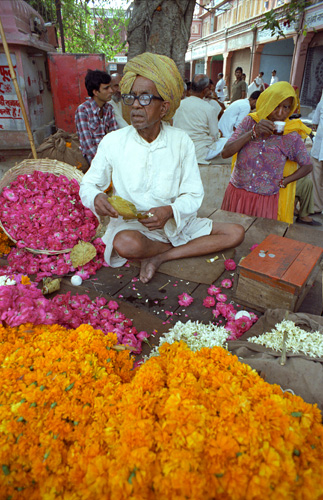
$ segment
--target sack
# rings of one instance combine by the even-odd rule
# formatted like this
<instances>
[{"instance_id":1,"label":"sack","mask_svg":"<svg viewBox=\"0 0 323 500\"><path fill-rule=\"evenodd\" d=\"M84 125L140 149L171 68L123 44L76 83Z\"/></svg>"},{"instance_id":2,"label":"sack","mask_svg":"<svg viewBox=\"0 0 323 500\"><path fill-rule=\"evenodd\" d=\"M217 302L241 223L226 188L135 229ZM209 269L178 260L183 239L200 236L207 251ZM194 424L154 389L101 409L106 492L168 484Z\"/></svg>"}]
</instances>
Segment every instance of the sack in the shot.
<instances>
[{"instance_id":1,"label":"sack","mask_svg":"<svg viewBox=\"0 0 323 500\"><path fill-rule=\"evenodd\" d=\"M80 149L80 144L76 133L72 134L66 132L60 129L56 133L48 137L36 150L38 158L45 158L58 160L79 168L84 173L88 170L89 166ZM28 158L32 158L31 154Z\"/></svg>"},{"instance_id":2,"label":"sack","mask_svg":"<svg viewBox=\"0 0 323 500\"><path fill-rule=\"evenodd\" d=\"M293 391L296 395L300 396L307 402L312 404L316 403L322 412L323 410L323 358L312 358L302 354L286 353L286 364L282 366L280 363L281 353L257 344L246 341L249 337L257 336L270 331L285 318L286 310L278 309L266 310L266 312L249 331L244 334L239 340L228 342L228 348L231 353L238 356L239 360L249 365L254 369L268 382L274 384L278 384L284 391L289 390ZM288 319L301 328L307 331L319 331L323 336L323 317L301 313L290 313Z\"/></svg>"}]
</instances>

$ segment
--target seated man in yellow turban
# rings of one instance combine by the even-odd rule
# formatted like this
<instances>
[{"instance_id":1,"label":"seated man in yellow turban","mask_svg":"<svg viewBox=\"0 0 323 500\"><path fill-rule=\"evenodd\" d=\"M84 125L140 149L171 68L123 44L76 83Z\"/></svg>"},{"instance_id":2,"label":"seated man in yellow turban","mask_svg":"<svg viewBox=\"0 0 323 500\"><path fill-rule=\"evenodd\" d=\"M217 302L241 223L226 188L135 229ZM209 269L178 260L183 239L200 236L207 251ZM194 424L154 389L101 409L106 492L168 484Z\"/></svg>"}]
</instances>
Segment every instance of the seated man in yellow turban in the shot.
<instances>
[{"instance_id":1,"label":"seated man in yellow turban","mask_svg":"<svg viewBox=\"0 0 323 500\"><path fill-rule=\"evenodd\" d=\"M193 143L185 132L172 127L168 124L180 103L183 90L183 82L174 62L166 56L144 53L130 60L125 67L121 87L124 103L130 106L131 125L109 134L101 141L96 155L81 184L80 193L83 204L89 208L98 216L110 216L110 221L103 239L106 246L105 261L113 267L122 266L128 259L141 261L140 279L144 283L148 282L162 263L167 261L211 253L238 246L244 238L244 227L234 224L215 224L209 219L196 217L204 195ZM112 180L114 194L133 203L139 212L144 214L144 218L127 220L121 217L108 201L107 196L103 193Z\"/></svg>"}]
</instances>

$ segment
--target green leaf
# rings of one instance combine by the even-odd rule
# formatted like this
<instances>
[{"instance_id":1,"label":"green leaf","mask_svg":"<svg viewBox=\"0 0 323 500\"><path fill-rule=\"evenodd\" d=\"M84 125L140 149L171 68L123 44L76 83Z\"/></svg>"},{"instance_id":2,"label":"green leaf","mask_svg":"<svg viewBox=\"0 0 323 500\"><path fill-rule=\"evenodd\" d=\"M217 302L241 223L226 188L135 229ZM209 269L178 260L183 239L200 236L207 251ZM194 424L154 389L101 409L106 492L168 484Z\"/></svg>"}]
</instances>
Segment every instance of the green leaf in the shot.
<instances>
[{"instance_id":1,"label":"green leaf","mask_svg":"<svg viewBox=\"0 0 323 500\"><path fill-rule=\"evenodd\" d=\"M302 415L302 412L293 412L292 411L291 416L296 417L302 417L303 413Z\"/></svg>"},{"instance_id":2,"label":"green leaf","mask_svg":"<svg viewBox=\"0 0 323 500\"><path fill-rule=\"evenodd\" d=\"M132 484L132 481L133 479L136 475L136 471L138 470L137 467L134 467L134 468L130 474L130 475L128 479L128 483Z\"/></svg>"},{"instance_id":3,"label":"green leaf","mask_svg":"<svg viewBox=\"0 0 323 500\"><path fill-rule=\"evenodd\" d=\"M44 460L45 460L49 457L50 453L50 450L48 451L44 454Z\"/></svg>"},{"instance_id":4,"label":"green leaf","mask_svg":"<svg viewBox=\"0 0 323 500\"><path fill-rule=\"evenodd\" d=\"M298 456L300 456L300 452L301 453L298 449L294 449L293 454L293 455Z\"/></svg>"},{"instance_id":5,"label":"green leaf","mask_svg":"<svg viewBox=\"0 0 323 500\"><path fill-rule=\"evenodd\" d=\"M5 476L9 475L10 474L10 470L8 466L6 465L2 465L2 470Z\"/></svg>"},{"instance_id":6,"label":"green leaf","mask_svg":"<svg viewBox=\"0 0 323 500\"><path fill-rule=\"evenodd\" d=\"M51 409L52 409L56 407L57 403L58 402L54 402L50 405Z\"/></svg>"},{"instance_id":7,"label":"green leaf","mask_svg":"<svg viewBox=\"0 0 323 500\"><path fill-rule=\"evenodd\" d=\"M68 385L65 389L66 392L71 390L73 387L75 383L76 382L72 382L72 383Z\"/></svg>"},{"instance_id":8,"label":"green leaf","mask_svg":"<svg viewBox=\"0 0 323 500\"><path fill-rule=\"evenodd\" d=\"M40 391L42 391L47 387L45 385L41 385L40 387Z\"/></svg>"},{"instance_id":9,"label":"green leaf","mask_svg":"<svg viewBox=\"0 0 323 500\"><path fill-rule=\"evenodd\" d=\"M218 478L220 478L224 476L224 473L215 473L215 476Z\"/></svg>"}]
</instances>

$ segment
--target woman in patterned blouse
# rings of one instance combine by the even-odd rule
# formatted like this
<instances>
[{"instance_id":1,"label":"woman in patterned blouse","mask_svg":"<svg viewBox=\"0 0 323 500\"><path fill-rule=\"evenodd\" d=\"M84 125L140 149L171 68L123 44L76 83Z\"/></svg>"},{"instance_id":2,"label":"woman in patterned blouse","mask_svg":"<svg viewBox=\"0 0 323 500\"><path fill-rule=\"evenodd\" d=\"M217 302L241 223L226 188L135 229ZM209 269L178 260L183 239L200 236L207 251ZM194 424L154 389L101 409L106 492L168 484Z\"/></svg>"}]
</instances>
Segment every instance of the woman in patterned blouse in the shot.
<instances>
[{"instance_id":1,"label":"woman in patterned blouse","mask_svg":"<svg viewBox=\"0 0 323 500\"><path fill-rule=\"evenodd\" d=\"M278 82L266 89L258 98L255 113L250 113L237 128L223 149L222 157L227 158L234 155L232 164L234 166L221 208L225 210L254 216L281 220L293 224L293 214L296 184L296 180L305 176L312 170L311 161L303 140L310 131L299 119L288 120L297 106L297 97L292 86L286 82ZM275 121L284 121L285 125L283 135L277 135Z\"/></svg>"}]
</instances>

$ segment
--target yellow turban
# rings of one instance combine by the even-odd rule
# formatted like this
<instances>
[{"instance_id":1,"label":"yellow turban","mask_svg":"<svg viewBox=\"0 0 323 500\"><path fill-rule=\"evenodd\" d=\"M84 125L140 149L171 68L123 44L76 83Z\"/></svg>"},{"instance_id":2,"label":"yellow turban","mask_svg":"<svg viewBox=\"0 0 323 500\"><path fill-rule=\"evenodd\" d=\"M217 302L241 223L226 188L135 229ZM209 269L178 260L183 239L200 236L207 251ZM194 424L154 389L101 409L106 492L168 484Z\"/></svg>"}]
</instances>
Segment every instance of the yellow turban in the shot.
<instances>
[{"instance_id":1,"label":"yellow turban","mask_svg":"<svg viewBox=\"0 0 323 500\"><path fill-rule=\"evenodd\" d=\"M170 107L168 112L163 118L164 121L169 121L174 115L177 108L179 107L184 88L183 81L181 76L174 61L166 56L146 52L137 56L132 59L125 65L123 78L120 83L122 93L129 93L136 77L141 76L154 82L160 96L166 101L170 101Z\"/></svg>"}]
</instances>

